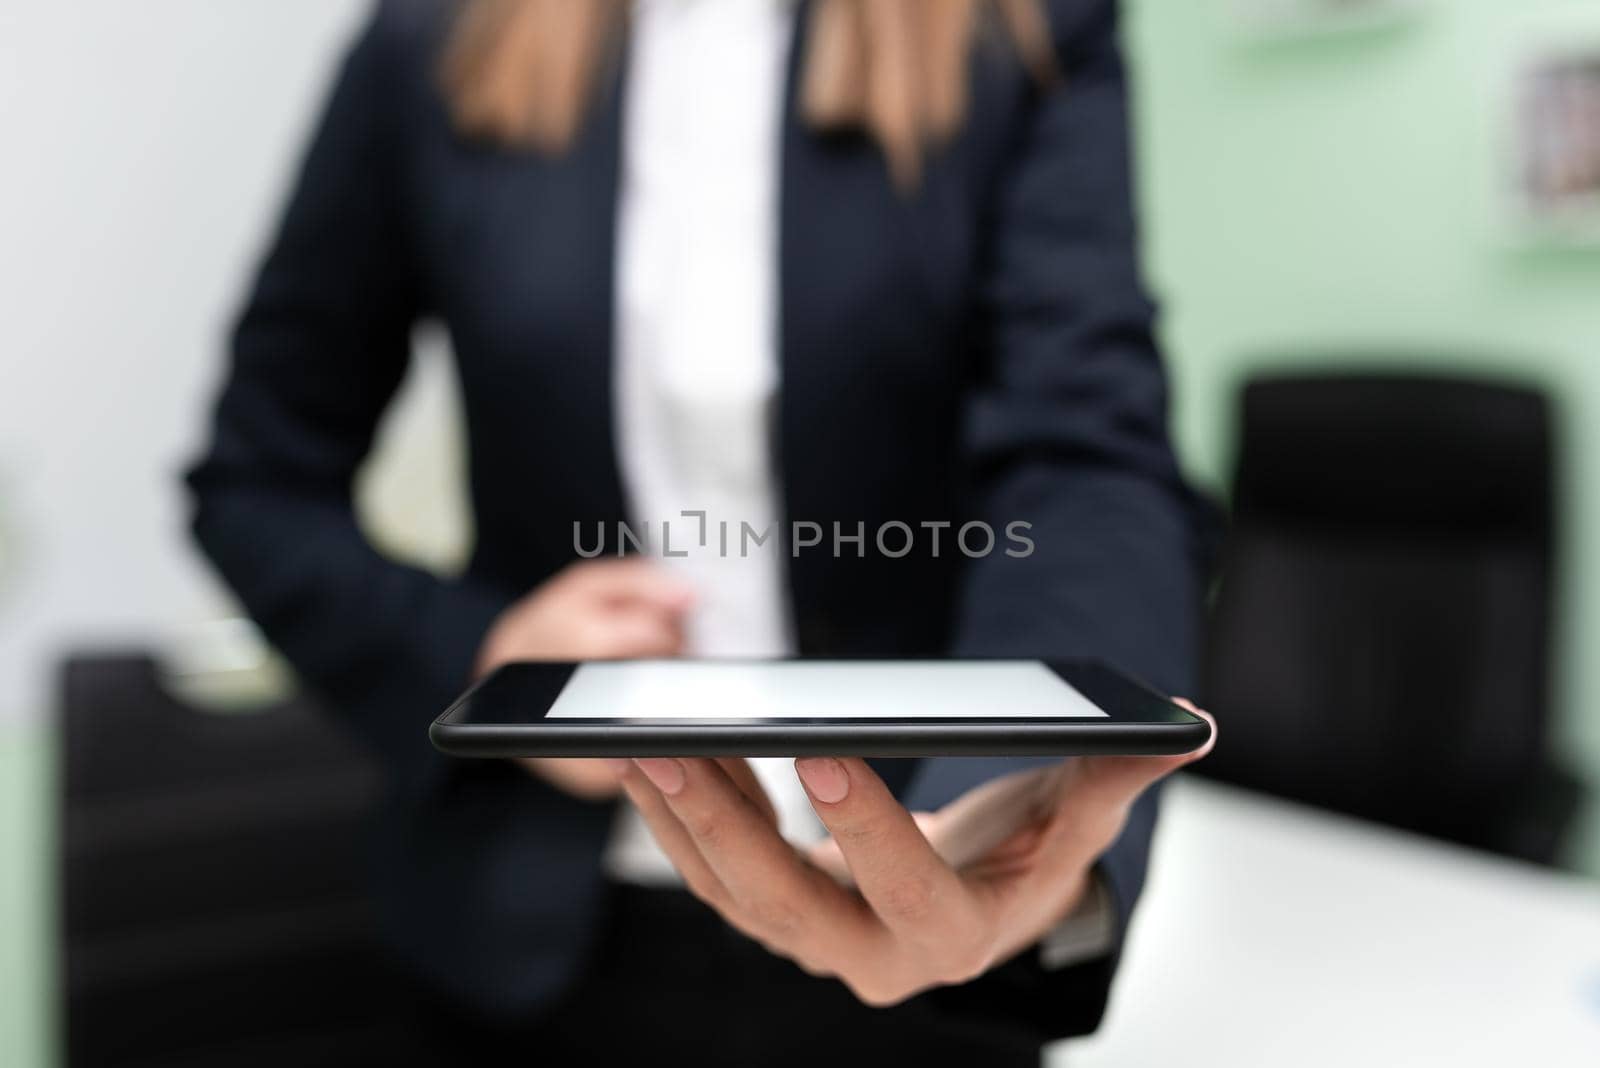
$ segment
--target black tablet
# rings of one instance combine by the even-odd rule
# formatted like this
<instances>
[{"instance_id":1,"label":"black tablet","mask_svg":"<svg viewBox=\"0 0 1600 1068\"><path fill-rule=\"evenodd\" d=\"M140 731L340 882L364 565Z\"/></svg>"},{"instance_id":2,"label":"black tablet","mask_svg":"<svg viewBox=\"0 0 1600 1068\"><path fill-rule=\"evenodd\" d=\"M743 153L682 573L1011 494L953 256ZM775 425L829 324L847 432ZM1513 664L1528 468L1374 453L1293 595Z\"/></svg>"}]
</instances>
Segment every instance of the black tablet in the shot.
<instances>
[{"instance_id":1,"label":"black tablet","mask_svg":"<svg viewBox=\"0 0 1600 1068\"><path fill-rule=\"evenodd\" d=\"M685 756L861 756L1175 754L1200 748L1210 737L1209 724L1143 685L1093 661L981 660L676 660L525 662L504 666L475 685L432 724L429 737L442 752L465 757L555 756L594 757Z\"/></svg>"}]
</instances>

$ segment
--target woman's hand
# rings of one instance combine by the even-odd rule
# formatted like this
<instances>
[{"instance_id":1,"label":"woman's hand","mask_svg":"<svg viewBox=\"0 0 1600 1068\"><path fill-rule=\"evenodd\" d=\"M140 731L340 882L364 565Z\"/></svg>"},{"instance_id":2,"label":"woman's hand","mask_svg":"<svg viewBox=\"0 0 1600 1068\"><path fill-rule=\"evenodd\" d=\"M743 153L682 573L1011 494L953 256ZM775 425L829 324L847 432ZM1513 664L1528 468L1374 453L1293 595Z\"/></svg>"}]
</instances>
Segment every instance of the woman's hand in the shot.
<instances>
[{"instance_id":1,"label":"woman's hand","mask_svg":"<svg viewBox=\"0 0 1600 1068\"><path fill-rule=\"evenodd\" d=\"M891 1005L934 986L970 981L1038 940L1075 909L1087 887L1091 866L1116 838L1135 799L1155 781L1210 751L1210 744L1195 753L1169 757L1084 757L988 783L920 821L900 805L869 766L860 759L807 758L795 764L815 810L833 838L804 857L778 835L769 810L757 805L721 762L700 759L639 759L622 783L693 893L717 910L734 927L815 975L837 977L868 1005Z\"/></svg>"},{"instance_id":2,"label":"woman's hand","mask_svg":"<svg viewBox=\"0 0 1600 1068\"><path fill-rule=\"evenodd\" d=\"M682 651L684 617L694 598L689 587L656 565L639 558L584 561L570 565L509 607L493 624L480 649L474 675L480 676L505 663L520 660L581 661L585 660L676 656ZM531 758L521 762L532 771L574 797L601 801L619 793L618 767L603 760Z\"/></svg>"},{"instance_id":3,"label":"woman's hand","mask_svg":"<svg viewBox=\"0 0 1600 1068\"><path fill-rule=\"evenodd\" d=\"M480 649L474 673L481 676L504 663L519 660L573 661L678 655L681 650L683 618L694 598L690 587L655 564L637 557L577 562L565 568L506 609L491 626Z\"/></svg>"}]
</instances>

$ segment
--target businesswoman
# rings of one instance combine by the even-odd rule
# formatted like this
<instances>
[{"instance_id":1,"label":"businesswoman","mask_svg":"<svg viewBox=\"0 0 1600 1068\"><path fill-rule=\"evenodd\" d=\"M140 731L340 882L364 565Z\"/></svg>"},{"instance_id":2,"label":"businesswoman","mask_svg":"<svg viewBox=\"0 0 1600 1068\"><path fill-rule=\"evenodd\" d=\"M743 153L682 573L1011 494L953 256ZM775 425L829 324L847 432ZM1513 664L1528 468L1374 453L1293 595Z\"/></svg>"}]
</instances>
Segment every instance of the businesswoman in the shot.
<instances>
[{"instance_id":1,"label":"businesswoman","mask_svg":"<svg viewBox=\"0 0 1600 1068\"><path fill-rule=\"evenodd\" d=\"M645 1056L743 1063L896 1061L1036 1063L1041 1043L1095 1027L1143 876L1155 809L1148 787L1182 760L878 760L451 763L429 749L425 725L473 676L509 659L650 656L1099 656L1173 693L1190 686L1197 607L1197 525L1165 432L1164 383L1137 271L1113 0L642 0L622 2L386 0L348 55L276 237L238 324L210 451L191 473L197 538L267 634L385 760L394 789L381 842L383 900L396 947L440 997L418 1026L450 1047L602 1062ZM366 541L351 510L351 481L407 365L409 332L426 317L449 328L464 396L477 546L464 575L442 579L385 558ZM779 533L747 554L694 535L699 522ZM1025 531L1025 553L984 550L982 529ZM622 557L626 528L651 540L651 555Z\"/></svg>"}]
</instances>

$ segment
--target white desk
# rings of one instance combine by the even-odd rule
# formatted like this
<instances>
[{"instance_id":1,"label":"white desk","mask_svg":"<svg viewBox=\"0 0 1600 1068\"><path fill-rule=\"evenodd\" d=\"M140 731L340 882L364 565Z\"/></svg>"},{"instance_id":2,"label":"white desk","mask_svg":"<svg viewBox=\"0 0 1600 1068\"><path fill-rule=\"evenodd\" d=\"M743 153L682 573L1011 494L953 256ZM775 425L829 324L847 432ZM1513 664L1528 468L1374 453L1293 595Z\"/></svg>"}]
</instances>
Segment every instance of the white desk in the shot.
<instances>
[{"instance_id":1,"label":"white desk","mask_svg":"<svg viewBox=\"0 0 1600 1068\"><path fill-rule=\"evenodd\" d=\"M1105 1024L1097 1035L1060 1046L1052 1063L1079 1068L1402 1066L1586 1068L1600 1067L1600 885L1192 779L1171 784L1156 843L1152 872Z\"/></svg>"}]
</instances>

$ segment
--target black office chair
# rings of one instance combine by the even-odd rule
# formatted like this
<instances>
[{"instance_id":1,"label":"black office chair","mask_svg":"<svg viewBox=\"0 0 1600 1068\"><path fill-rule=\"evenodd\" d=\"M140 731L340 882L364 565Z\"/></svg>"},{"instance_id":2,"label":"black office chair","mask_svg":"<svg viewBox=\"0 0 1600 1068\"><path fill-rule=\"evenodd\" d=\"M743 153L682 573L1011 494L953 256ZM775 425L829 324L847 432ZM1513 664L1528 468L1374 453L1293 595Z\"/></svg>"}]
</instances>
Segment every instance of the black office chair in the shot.
<instances>
[{"instance_id":1,"label":"black office chair","mask_svg":"<svg viewBox=\"0 0 1600 1068\"><path fill-rule=\"evenodd\" d=\"M1245 389L1233 521L1205 659L1203 692L1224 725L1224 742L1201 769L1205 775L1507 855L1552 863L1582 790L1548 756L1553 491L1550 418L1544 398L1526 389L1446 378L1317 374L1258 379Z\"/></svg>"},{"instance_id":2,"label":"black office chair","mask_svg":"<svg viewBox=\"0 0 1600 1068\"><path fill-rule=\"evenodd\" d=\"M64 667L60 727L62 783L61 856L65 1049L70 1066L407 1063L403 1029L394 1026L411 992L378 949L374 911L365 886L363 828L378 798L379 780L369 762L304 699L237 715L200 712L164 692L150 657L135 654L74 657Z\"/></svg>"}]
</instances>

